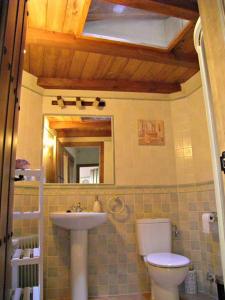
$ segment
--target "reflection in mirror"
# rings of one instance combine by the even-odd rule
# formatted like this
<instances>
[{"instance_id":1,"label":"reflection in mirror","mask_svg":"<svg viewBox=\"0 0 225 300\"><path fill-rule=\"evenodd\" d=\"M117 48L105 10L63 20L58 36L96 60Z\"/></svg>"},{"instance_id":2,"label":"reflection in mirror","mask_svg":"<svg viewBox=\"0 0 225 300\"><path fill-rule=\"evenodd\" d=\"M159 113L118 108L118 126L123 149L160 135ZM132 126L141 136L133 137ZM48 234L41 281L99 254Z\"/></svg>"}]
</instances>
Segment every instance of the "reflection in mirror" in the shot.
<instances>
[{"instance_id":1,"label":"reflection in mirror","mask_svg":"<svg viewBox=\"0 0 225 300\"><path fill-rule=\"evenodd\" d=\"M98 184L102 183L109 184L114 184L114 151L112 131L112 116L70 116L46 115L44 118L43 141L43 164L45 171L46 183L67 183L90 184Z\"/></svg>"}]
</instances>

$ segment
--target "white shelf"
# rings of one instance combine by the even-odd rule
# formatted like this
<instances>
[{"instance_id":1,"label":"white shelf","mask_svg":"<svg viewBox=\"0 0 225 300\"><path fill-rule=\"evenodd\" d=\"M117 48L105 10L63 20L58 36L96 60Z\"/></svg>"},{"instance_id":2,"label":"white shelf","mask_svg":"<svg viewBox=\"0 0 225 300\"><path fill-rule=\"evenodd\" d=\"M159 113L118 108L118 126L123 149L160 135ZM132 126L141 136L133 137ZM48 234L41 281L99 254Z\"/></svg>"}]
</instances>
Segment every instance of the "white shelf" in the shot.
<instances>
[{"instance_id":1,"label":"white shelf","mask_svg":"<svg viewBox=\"0 0 225 300\"><path fill-rule=\"evenodd\" d=\"M13 219L16 220L24 220L39 219L41 214L40 213L39 211L27 212L15 212L14 210L13 215Z\"/></svg>"},{"instance_id":2,"label":"white shelf","mask_svg":"<svg viewBox=\"0 0 225 300\"><path fill-rule=\"evenodd\" d=\"M38 287L27 287L25 288L18 288L14 290L11 299L14 300L39 300L40 298L40 288Z\"/></svg>"},{"instance_id":3,"label":"white shelf","mask_svg":"<svg viewBox=\"0 0 225 300\"><path fill-rule=\"evenodd\" d=\"M25 177L24 180L27 181L40 181L42 176L42 171L39 169L35 170L27 169L24 170L20 169L16 169L15 174L15 176L23 175Z\"/></svg>"},{"instance_id":4,"label":"white shelf","mask_svg":"<svg viewBox=\"0 0 225 300\"><path fill-rule=\"evenodd\" d=\"M33 287L33 300L39 300L40 298L40 288L38 287Z\"/></svg>"},{"instance_id":5,"label":"white shelf","mask_svg":"<svg viewBox=\"0 0 225 300\"><path fill-rule=\"evenodd\" d=\"M13 212L13 220L27 220L36 219L38 220L38 224L39 248L29 249L16 249L11 261L12 267L12 279L14 292L14 296L13 300L29 299L38 300L43 300L43 251L44 219L43 194L43 188L44 180L43 171L39 169L37 170L26 169L26 170L17 169L15 172L15 176L19 178L20 174L24 177L22 181L34 181L38 182L38 188L39 192L38 196L39 206L38 211L29 212ZM25 265L33 265L38 263L38 277L39 287L21 289L17 289L18 285L18 267ZM30 296L32 292L32 297Z\"/></svg>"},{"instance_id":6,"label":"white shelf","mask_svg":"<svg viewBox=\"0 0 225 300\"><path fill-rule=\"evenodd\" d=\"M22 288L18 288L13 292L12 299L13 300L20 300L22 295L23 289Z\"/></svg>"},{"instance_id":7,"label":"white shelf","mask_svg":"<svg viewBox=\"0 0 225 300\"><path fill-rule=\"evenodd\" d=\"M39 248L35 248L33 249L16 249L12 258L11 261L12 266L17 266L28 265L39 264L40 262L40 250Z\"/></svg>"}]
</instances>

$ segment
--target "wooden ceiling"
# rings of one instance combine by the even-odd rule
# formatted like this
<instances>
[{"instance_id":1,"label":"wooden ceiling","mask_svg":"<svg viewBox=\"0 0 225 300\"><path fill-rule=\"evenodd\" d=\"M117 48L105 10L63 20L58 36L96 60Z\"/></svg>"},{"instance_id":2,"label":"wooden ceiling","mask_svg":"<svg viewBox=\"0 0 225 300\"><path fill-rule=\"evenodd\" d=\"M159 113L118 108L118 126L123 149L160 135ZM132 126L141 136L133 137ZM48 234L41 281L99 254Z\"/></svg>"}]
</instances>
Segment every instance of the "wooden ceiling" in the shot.
<instances>
[{"instance_id":1,"label":"wooden ceiling","mask_svg":"<svg viewBox=\"0 0 225 300\"><path fill-rule=\"evenodd\" d=\"M108 0L107 1L150 11L183 18L190 20L189 25L167 50L160 49L81 36L90 5L91 0L29 0L29 12L24 69L38 77L38 84L44 88L100 90L170 93L180 90L180 84L186 81L198 71L198 62L193 42L193 29L198 16L197 0Z\"/></svg>"},{"instance_id":2,"label":"wooden ceiling","mask_svg":"<svg viewBox=\"0 0 225 300\"><path fill-rule=\"evenodd\" d=\"M55 131L58 138L77 137L112 137L111 126L111 118L104 119L106 118L91 118L67 116L48 116L47 118L49 122L49 127Z\"/></svg>"}]
</instances>

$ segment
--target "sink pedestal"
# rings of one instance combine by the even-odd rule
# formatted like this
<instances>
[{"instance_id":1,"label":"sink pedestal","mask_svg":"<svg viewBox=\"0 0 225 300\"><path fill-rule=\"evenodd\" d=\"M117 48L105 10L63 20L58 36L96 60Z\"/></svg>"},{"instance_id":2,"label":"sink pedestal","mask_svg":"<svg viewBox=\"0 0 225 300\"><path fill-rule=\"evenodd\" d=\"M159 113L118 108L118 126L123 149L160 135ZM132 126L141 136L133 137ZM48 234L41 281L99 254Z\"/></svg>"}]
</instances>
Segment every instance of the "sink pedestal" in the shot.
<instances>
[{"instance_id":1,"label":"sink pedestal","mask_svg":"<svg viewBox=\"0 0 225 300\"><path fill-rule=\"evenodd\" d=\"M87 268L87 254L88 234L88 230L99 226L107 221L107 213L102 212L73 212L69 213L63 212L52 212L50 216L54 224L65 229L70 230L71 244L71 300L88 300Z\"/></svg>"},{"instance_id":2,"label":"sink pedestal","mask_svg":"<svg viewBox=\"0 0 225 300\"><path fill-rule=\"evenodd\" d=\"M71 243L71 294L72 300L87 300L88 298L88 294L87 271L87 253L88 235L88 231L86 230L72 230L70 231Z\"/></svg>"}]
</instances>

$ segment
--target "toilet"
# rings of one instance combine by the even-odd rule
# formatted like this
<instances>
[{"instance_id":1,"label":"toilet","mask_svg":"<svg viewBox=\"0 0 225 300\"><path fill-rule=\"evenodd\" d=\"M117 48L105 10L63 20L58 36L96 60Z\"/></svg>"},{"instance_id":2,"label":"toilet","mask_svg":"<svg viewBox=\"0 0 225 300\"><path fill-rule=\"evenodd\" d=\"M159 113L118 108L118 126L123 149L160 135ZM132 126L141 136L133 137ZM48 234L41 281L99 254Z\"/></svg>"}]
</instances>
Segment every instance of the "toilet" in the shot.
<instances>
[{"instance_id":1,"label":"toilet","mask_svg":"<svg viewBox=\"0 0 225 300\"><path fill-rule=\"evenodd\" d=\"M152 300L179 300L179 294L178 287L184 280L187 274L190 260L186 257L172 253L172 236L171 221L168 219L140 219L136 221L136 228L139 251L139 253L143 258L148 268L150 276L151 282Z\"/></svg>"}]
</instances>

